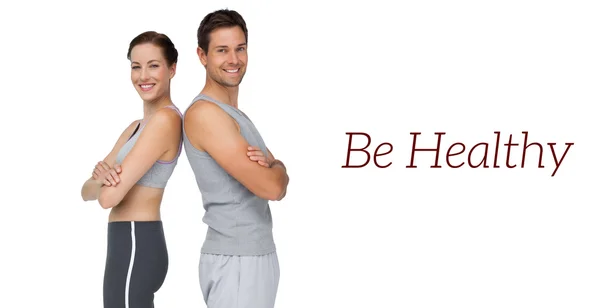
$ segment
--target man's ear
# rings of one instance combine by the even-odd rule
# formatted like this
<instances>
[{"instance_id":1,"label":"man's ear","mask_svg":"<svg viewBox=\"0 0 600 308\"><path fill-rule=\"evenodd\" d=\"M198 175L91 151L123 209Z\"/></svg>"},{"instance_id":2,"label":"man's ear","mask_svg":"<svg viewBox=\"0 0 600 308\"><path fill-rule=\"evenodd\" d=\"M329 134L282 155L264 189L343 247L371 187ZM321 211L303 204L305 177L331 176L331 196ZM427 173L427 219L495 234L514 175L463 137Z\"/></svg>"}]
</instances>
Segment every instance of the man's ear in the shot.
<instances>
[{"instance_id":1,"label":"man's ear","mask_svg":"<svg viewBox=\"0 0 600 308\"><path fill-rule=\"evenodd\" d=\"M201 63L205 68L207 65L207 56L203 49L199 47L197 47L197 53Z\"/></svg>"}]
</instances>

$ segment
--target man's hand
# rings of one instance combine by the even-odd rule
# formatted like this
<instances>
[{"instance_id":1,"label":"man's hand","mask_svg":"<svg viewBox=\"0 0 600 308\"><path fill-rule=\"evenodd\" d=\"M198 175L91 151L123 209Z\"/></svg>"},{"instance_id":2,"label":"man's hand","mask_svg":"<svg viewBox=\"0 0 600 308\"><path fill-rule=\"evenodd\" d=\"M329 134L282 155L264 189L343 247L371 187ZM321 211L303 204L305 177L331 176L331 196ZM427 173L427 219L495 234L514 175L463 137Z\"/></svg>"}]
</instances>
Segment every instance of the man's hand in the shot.
<instances>
[{"instance_id":1,"label":"man's hand","mask_svg":"<svg viewBox=\"0 0 600 308\"><path fill-rule=\"evenodd\" d=\"M250 160L256 162L262 166L269 168L270 168L272 163L273 163L273 160L270 160L259 148L250 146L249 145L247 154Z\"/></svg>"},{"instance_id":2,"label":"man's hand","mask_svg":"<svg viewBox=\"0 0 600 308\"><path fill-rule=\"evenodd\" d=\"M94 180L106 186L116 186L120 182L120 178L118 174L122 172L120 165L115 165L114 168L110 168L110 166L103 161L100 161L95 167L93 172L93 176Z\"/></svg>"}]
</instances>

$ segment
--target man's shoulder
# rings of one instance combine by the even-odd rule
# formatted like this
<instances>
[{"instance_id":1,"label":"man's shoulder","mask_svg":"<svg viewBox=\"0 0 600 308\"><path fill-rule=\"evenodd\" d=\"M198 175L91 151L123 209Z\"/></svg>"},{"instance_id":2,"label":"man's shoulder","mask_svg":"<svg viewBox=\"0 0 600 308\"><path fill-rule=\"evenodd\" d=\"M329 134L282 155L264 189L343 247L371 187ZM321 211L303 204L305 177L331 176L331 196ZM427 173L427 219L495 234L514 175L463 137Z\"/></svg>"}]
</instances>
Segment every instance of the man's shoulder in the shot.
<instances>
[{"instance_id":1,"label":"man's shoulder","mask_svg":"<svg viewBox=\"0 0 600 308\"><path fill-rule=\"evenodd\" d=\"M227 113L219 106L213 102L201 99L194 102L187 110L185 116L185 121L194 121L192 122L200 121L204 122L204 121L225 116Z\"/></svg>"},{"instance_id":2,"label":"man's shoulder","mask_svg":"<svg viewBox=\"0 0 600 308\"><path fill-rule=\"evenodd\" d=\"M196 136L203 135L212 135L214 134L224 136L231 132L239 132L235 119L225 110L218 105L210 101L201 101L199 100L187 110L184 120L184 127L188 134L191 132Z\"/></svg>"}]
</instances>

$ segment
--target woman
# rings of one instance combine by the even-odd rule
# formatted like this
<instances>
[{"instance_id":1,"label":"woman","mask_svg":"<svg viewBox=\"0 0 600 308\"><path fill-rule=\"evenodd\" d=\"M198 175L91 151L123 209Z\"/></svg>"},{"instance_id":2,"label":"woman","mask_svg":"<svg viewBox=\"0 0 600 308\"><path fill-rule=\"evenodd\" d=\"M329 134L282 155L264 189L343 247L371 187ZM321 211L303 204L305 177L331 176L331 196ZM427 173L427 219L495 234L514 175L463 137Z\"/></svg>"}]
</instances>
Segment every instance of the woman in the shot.
<instances>
[{"instance_id":1,"label":"woman","mask_svg":"<svg viewBox=\"0 0 600 308\"><path fill-rule=\"evenodd\" d=\"M167 35L151 32L142 33L131 41L127 56L131 63L131 82L143 101L143 119L134 121L124 131L106 158L97 164L90 179L85 182L82 188L82 197L84 201L97 200L104 209L111 209L108 226L108 243L104 282L104 308L126 307L133 308L143 307L148 308L153 307L154 293L158 291L165 280L168 268L168 255L160 212L160 208L164 190L180 156L182 145L182 116L170 97L170 81L175 75L178 52Z\"/></svg>"}]
</instances>

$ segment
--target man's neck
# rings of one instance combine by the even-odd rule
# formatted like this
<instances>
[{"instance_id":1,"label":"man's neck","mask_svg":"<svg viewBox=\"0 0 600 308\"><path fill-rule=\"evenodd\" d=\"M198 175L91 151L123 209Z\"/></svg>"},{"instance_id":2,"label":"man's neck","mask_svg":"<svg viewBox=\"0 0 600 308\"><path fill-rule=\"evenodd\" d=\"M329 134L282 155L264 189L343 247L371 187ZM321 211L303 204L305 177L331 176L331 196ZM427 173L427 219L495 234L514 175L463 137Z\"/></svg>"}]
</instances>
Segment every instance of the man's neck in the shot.
<instances>
[{"instance_id":1,"label":"man's neck","mask_svg":"<svg viewBox=\"0 0 600 308\"><path fill-rule=\"evenodd\" d=\"M210 97L218 101L231 106L238 108L238 98L239 86L233 87L225 87L217 84L217 85L207 82L201 93Z\"/></svg>"}]
</instances>

